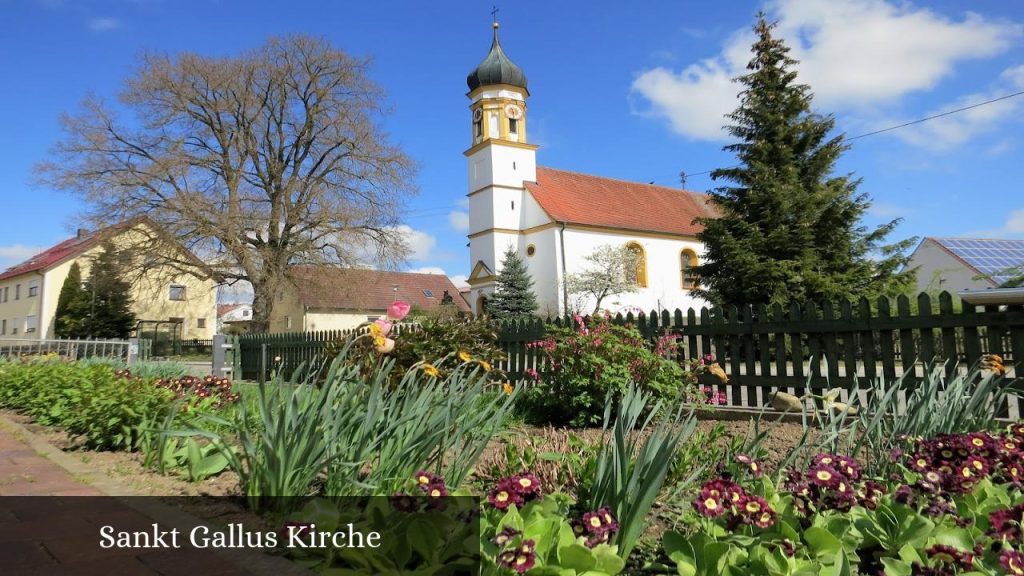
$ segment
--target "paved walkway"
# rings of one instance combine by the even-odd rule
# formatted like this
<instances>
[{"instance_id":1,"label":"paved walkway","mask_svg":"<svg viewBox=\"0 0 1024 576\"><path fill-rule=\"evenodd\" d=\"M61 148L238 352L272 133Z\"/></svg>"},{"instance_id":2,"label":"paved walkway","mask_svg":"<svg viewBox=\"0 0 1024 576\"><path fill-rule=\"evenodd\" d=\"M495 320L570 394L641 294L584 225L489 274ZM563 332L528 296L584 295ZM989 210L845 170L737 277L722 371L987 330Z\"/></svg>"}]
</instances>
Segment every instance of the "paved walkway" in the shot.
<instances>
[{"instance_id":1,"label":"paved walkway","mask_svg":"<svg viewBox=\"0 0 1024 576\"><path fill-rule=\"evenodd\" d=\"M186 541L180 549L134 549L107 550L100 547L100 526L110 525L121 531L152 531L157 520L161 529L182 523L183 516L151 497L132 497L130 504L124 499L106 495L98 489L85 483L46 456L50 455L56 460L66 459L66 455L6 420L0 423L0 574L34 576L65 575L222 576L252 574L286 574L299 567L282 559L242 550L219 553L189 547Z\"/></svg>"}]
</instances>

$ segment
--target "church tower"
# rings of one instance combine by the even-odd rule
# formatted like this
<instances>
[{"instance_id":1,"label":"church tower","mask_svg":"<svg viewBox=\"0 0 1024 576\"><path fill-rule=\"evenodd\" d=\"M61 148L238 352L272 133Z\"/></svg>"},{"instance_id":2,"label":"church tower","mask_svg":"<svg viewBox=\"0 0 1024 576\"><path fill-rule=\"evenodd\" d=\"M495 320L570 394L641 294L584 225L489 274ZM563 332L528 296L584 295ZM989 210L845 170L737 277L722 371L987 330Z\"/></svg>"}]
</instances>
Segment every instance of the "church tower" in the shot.
<instances>
[{"instance_id":1,"label":"church tower","mask_svg":"<svg viewBox=\"0 0 1024 576\"><path fill-rule=\"evenodd\" d=\"M469 233L472 270L468 281L472 288L470 303L475 313L480 313L482 306L493 292L495 276L501 263L502 256L509 246L517 248L523 228L526 197L525 182L536 181L536 146L529 144L527 136L527 80L524 72L506 56L499 41L498 26L497 21L493 25L493 39L488 55L467 77L471 134L471 145L464 153L468 160Z\"/></svg>"}]
</instances>

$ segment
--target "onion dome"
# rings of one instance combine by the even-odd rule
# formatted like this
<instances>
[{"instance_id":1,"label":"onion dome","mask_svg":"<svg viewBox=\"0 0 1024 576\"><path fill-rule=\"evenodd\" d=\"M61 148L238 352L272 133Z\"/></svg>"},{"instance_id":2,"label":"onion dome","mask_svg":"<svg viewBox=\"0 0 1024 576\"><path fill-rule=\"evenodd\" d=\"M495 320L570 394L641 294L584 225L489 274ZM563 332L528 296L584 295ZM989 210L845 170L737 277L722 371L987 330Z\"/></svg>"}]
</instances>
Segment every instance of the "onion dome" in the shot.
<instances>
[{"instance_id":1,"label":"onion dome","mask_svg":"<svg viewBox=\"0 0 1024 576\"><path fill-rule=\"evenodd\" d=\"M493 25L493 40L489 53L477 68L470 73L467 78L467 84L470 91L486 85L505 84L527 89L527 79L523 71L506 56L500 45L498 34L498 25L496 21Z\"/></svg>"}]
</instances>

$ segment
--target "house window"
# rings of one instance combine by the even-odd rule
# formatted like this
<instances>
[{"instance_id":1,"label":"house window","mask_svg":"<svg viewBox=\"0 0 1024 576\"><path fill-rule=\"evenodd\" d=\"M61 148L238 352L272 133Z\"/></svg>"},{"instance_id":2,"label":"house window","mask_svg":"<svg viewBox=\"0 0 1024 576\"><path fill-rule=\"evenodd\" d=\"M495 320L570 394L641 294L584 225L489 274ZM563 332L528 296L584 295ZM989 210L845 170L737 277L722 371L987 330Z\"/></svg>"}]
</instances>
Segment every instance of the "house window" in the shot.
<instances>
[{"instance_id":1,"label":"house window","mask_svg":"<svg viewBox=\"0 0 1024 576\"><path fill-rule=\"evenodd\" d=\"M381 318L378 314L377 316L367 316L367 322L374 322L380 319Z\"/></svg>"},{"instance_id":2,"label":"house window","mask_svg":"<svg viewBox=\"0 0 1024 576\"><path fill-rule=\"evenodd\" d=\"M292 327L292 320L290 316L286 316L285 319L285 328L287 329L291 329Z\"/></svg>"},{"instance_id":3,"label":"house window","mask_svg":"<svg viewBox=\"0 0 1024 576\"><path fill-rule=\"evenodd\" d=\"M683 249L680 254L680 265L681 285L684 290L690 290L695 289L698 285L697 279L694 273L693 269L698 263L696 253L690 249Z\"/></svg>"},{"instance_id":4,"label":"house window","mask_svg":"<svg viewBox=\"0 0 1024 576\"><path fill-rule=\"evenodd\" d=\"M169 291L169 299L173 301L185 301L186 287L182 285L171 285Z\"/></svg>"},{"instance_id":5,"label":"house window","mask_svg":"<svg viewBox=\"0 0 1024 576\"><path fill-rule=\"evenodd\" d=\"M38 325L38 317L35 315L26 316L26 322L25 333L33 333L37 331Z\"/></svg>"},{"instance_id":6,"label":"house window","mask_svg":"<svg viewBox=\"0 0 1024 576\"><path fill-rule=\"evenodd\" d=\"M7 302L9 298L9 287L4 287L3 292L3 302Z\"/></svg>"},{"instance_id":7,"label":"house window","mask_svg":"<svg viewBox=\"0 0 1024 576\"><path fill-rule=\"evenodd\" d=\"M206 319L207 318L203 317L201 318L197 318L197 328L200 329L205 329L206 327Z\"/></svg>"},{"instance_id":8,"label":"house window","mask_svg":"<svg viewBox=\"0 0 1024 576\"><path fill-rule=\"evenodd\" d=\"M169 317L167 321L180 324L183 324L185 320L183 317Z\"/></svg>"},{"instance_id":9,"label":"house window","mask_svg":"<svg viewBox=\"0 0 1024 576\"><path fill-rule=\"evenodd\" d=\"M642 246L635 242L630 242L625 247L629 260L626 269L626 280L632 283L639 287L647 287L646 258L644 250Z\"/></svg>"},{"instance_id":10,"label":"house window","mask_svg":"<svg viewBox=\"0 0 1024 576\"><path fill-rule=\"evenodd\" d=\"M242 312L242 316L244 317L248 317L251 315L251 311L249 310L243 310Z\"/></svg>"},{"instance_id":11,"label":"house window","mask_svg":"<svg viewBox=\"0 0 1024 576\"><path fill-rule=\"evenodd\" d=\"M20 298L20 294L21 284L16 284L15 289L15 300L21 299Z\"/></svg>"},{"instance_id":12,"label":"house window","mask_svg":"<svg viewBox=\"0 0 1024 576\"><path fill-rule=\"evenodd\" d=\"M6 335L7 329L7 321L7 319L0 320L0 335Z\"/></svg>"},{"instance_id":13,"label":"house window","mask_svg":"<svg viewBox=\"0 0 1024 576\"><path fill-rule=\"evenodd\" d=\"M39 281L33 281L28 284L28 288L27 297L34 297L38 296L39 285Z\"/></svg>"},{"instance_id":14,"label":"house window","mask_svg":"<svg viewBox=\"0 0 1024 576\"><path fill-rule=\"evenodd\" d=\"M19 327L20 319L16 317L12 319L11 326L11 334L14 335L18 334L19 330Z\"/></svg>"}]
</instances>

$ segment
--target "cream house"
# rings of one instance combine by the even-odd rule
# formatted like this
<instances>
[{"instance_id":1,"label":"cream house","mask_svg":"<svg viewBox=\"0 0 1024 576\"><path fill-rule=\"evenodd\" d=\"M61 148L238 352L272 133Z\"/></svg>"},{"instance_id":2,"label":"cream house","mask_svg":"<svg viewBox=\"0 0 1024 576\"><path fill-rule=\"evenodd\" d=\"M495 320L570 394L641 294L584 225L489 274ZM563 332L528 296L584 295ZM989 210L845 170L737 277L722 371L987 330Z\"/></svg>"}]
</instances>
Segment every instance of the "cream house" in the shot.
<instances>
[{"instance_id":1,"label":"cream house","mask_svg":"<svg viewBox=\"0 0 1024 576\"><path fill-rule=\"evenodd\" d=\"M88 277L92 261L102 250L103 244L108 241L119 249L129 249L141 236L151 237L143 227L147 224L137 222L110 227L96 232L81 231L74 237L66 240L0 273L0 337L10 337L40 339L54 337L54 321L59 294L72 265L77 262L84 278ZM202 280L166 267L144 268L140 266L128 279L132 286L132 308L138 321L179 323L181 338L212 339L216 322L216 283L209 279Z\"/></svg>"},{"instance_id":2,"label":"cream house","mask_svg":"<svg viewBox=\"0 0 1024 576\"><path fill-rule=\"evenodd\" d=\"M289 273L289 287L279 292L272 312L270 324L271 332L334 330L354 328L365 322L375 320L384 316L388 307L396 300L402 300L421 310L429 310L439 307L448 295L451 304L466 313L470 308L456 287L446 275L343 268L325 265L292 266Z\"/></svg>"},{"instance_id":3,"label":"cream house","mask_svg":"<svg viewBox=\"0 0 1024 576\"><path fill-rule=\"evenodd\" d=\"M715 215L706 195L673 188L626 181L537 166L537 148L528 137L527 76L506 56L499 41L496 23L489 55L467 77L471 143L467 150L469 214L470 273L468 281L472 289L467 299L479 313L492 295L504 252L510 247L519 252L532 277L541 315L561 315L573 310L590 311L596 302L569 293L566 278L587 269L587 257L603 246L625 247L635 255L638 269L628 272L637 289L602 303L609 311L618 312L685 309L706 304L693 293L699 283L692 270L704 255L704 247L697 237L702 228L694 219Z\"/></svg>"}]
</instances>

